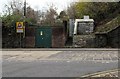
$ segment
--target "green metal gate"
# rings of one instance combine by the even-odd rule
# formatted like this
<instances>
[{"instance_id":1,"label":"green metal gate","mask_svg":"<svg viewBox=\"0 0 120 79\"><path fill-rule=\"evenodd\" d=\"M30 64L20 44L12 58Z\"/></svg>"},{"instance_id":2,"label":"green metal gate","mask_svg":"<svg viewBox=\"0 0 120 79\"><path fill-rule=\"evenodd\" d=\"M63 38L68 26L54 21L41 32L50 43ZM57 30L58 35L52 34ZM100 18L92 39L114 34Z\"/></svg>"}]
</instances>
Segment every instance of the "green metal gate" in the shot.
<instances>
[{"instance_id":1,"label":"green metal gate","mask_svg":"<svg viewBox=\"0 0 120 79\"><path fill-rule=\"evenodd\" d=\"M46 48L50 48L52 45L52 29L49 27L38 27L40 28L36 28L36 32L35 41L36 41L35 44L36 47Z\"/></svg>"}]
</instances>

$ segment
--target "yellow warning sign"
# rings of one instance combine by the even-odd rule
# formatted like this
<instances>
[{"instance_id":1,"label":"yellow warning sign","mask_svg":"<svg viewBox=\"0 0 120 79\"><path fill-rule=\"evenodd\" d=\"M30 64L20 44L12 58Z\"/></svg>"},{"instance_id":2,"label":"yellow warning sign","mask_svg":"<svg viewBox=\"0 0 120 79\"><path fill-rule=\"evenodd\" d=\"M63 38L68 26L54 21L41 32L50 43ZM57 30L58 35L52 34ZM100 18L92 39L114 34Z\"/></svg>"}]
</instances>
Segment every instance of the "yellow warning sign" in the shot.
<instances>
[{"instance_id":1,"label":"yellow warning sign","mask_svg":"<svg viewBox=\"0 0 120 79\"><path fill-rule=\"evenodd\" d=\"M23 33L24 31L24 27L23 22L16 22L16 32L19 33Z\"/></svg>"},{"instance_id":2,"label":"yellow warning sign","mask_svg":"<svg viewBox=\"0 0 120 79\"><path fill-rule=\"evenodd\" d=\"M23 22L17 22L16 24L16 28L23 28Z\"/></svg>"}]
</instances>

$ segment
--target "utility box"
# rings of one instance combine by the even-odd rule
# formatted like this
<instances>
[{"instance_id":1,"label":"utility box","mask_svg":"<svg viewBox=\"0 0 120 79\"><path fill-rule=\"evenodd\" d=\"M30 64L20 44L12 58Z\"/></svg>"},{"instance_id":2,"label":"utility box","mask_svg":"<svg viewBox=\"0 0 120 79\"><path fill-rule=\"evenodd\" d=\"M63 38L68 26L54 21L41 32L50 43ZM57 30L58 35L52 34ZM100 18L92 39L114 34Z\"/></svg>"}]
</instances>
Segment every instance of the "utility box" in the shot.
<instances>
[{"instance_id":1,"label":"utility box","mask_svg":"<svg viewBox=\"0 0 120 79\"><path fill-rule=\"evenodd\" d=\"M79 35L85 34L89 34L93 32L94 28L94 20L93 19L89 19L89 16L84 16L84 18L82 19L76 19L75 21L74 34Z\"/></svg>"},{"instance_id":2,"label":"utility box","mask_svg":"<svg viewBox=\"0 0 120 79\"><path fill-rule=\"evenodd\" d=\"M52 31L51 27L48 26L48 27L45 26L43 27L36 28L35 41L35 46L38 47L44 48L48 48L52 47Z\"/></svg>"},{"instance_id":3,"label":"utility box","mask_svg":"<svg viewBox=\"0 0 120 79\"><path fill-rule=\"evenodd\" d=\"M33 47L38 48L53 48L64 47L65 45L66 38L66 34L64 30L64 26L28 26L30 27L26 27L26 29L25 33L26 31L25 36L25 47L30 48L35 48Z\"/></svg>"},{"instance_id":4,"label":"utility box","mask_svg":"<svg viewBox=\"0 0 120 79\"><path fill-rule=\"evenodd\" d=\"M73 42L73 46L78 47L86 47L88 42L91 41L93 42L94 37L88 35L91 34L93 32L94 26L94 20L93 19L89 19L89 16L84 16L84 18L82 19L75 19L74 29Z\"/></svg>"}]
</instances>

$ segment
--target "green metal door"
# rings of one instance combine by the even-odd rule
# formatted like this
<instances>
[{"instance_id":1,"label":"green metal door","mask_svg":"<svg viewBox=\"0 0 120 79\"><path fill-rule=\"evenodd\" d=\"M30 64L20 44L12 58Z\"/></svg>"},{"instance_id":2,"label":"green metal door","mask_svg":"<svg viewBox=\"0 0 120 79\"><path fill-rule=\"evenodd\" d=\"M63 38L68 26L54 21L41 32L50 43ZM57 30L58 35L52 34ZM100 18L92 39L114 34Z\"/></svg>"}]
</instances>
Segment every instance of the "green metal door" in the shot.
<instances>
[{"instance_id":1,"label":"green metal door","mask_svg":"<svg viewBox=\"0 0 120 79\"><path fill-rule=\"evenodd\" d=\"M41 28L36 28L36 42L35 43L36 47L48 48L52 46L52 39L51 41L52 37L52 31L50 27L39 27Z\"/></svg>"}]
</instances>

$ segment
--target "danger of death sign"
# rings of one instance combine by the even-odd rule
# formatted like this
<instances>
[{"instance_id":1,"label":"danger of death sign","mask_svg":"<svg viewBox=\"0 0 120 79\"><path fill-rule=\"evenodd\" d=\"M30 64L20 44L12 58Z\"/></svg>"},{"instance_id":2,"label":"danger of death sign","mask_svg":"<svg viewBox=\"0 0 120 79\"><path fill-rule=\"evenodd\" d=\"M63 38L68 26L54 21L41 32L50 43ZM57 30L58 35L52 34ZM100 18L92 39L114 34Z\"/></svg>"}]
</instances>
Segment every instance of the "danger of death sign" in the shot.
<instances>
[{"instance_id":1,"label":"danger of death sign","mask_svg":"<svg viewBox=\"0 0 120 79\"><path fill-rule=\"evenodd\" d=\"M24 27L23 22L16 22L16 32L19 33L23 33L24 31Z\"/></svg>"}]
</instances>

